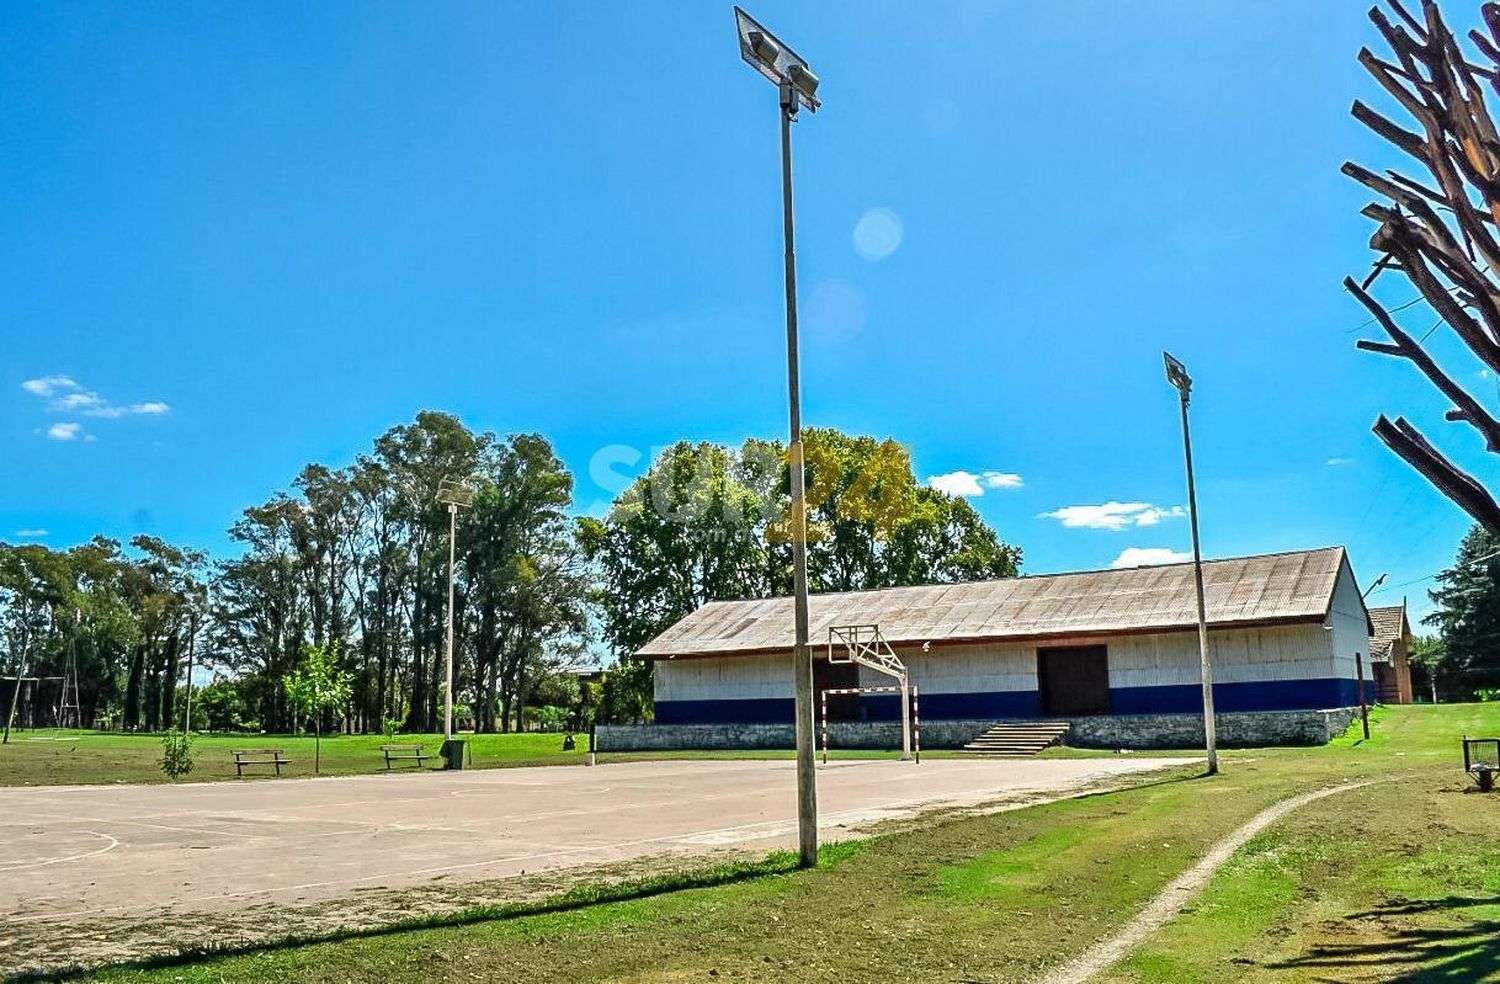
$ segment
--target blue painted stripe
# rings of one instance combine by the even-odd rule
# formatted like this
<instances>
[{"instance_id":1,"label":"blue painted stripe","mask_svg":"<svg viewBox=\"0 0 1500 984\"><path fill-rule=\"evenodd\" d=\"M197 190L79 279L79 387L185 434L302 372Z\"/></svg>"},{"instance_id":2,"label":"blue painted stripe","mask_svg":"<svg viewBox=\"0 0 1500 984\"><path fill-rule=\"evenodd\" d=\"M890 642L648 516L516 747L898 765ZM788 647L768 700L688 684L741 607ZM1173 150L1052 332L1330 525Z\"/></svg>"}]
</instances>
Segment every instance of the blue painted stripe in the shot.
<instances>
[{"instance_id":1,"label":"blue painted stripe","mask_svg":"<svg viewBox=\"0 0 1500 984\"><path fill-rule=\"evenodd\" d=\"M1312 679L1214 684L1215 708L1222 712L1320 709L1358 705L1357 681L1347 678ZM794 700L787 698L656 701L656 721L663 724L712 724L791 723L794 718ZM921 693L920 716L933 720L968 720L1043 717L1037 691L1005 691L964 693ZM1195 684L1151 687L1111 688L1112 713L1119 715L1162 713L1193 713L1201 710L1201 688ZM861 696L860 703L861 718L874 721L898 719L899 701L894 694ZM1373 685L1366 680L1366 700L1374 700Z\"/></svg>"},{"instance_id":2,"label":"blue painted stripe","mask_svg":"<svg viewBox=\"0 0 1500 984\"><path fill-rule=\"evenodd\" d=\"M1357 704L1356 681L1337 678L1219 683L1214 684L1214 707L1219 712L1321 709ZM1110 689L1113 714L1184 713L1202 712L1202 685L1175 685Z\"/></svg>"},{"instance_id":3,"label":"blue painted stripe","mask_svg":"<svg viewBox=\"0 0 1500 984\"><path fill-rule=\"evenodd\" d=\"M1041 713L1039 694L1035 691L1015 691L1011 692L949 693L919 693L919 713L922 718L934 720L975 720L1017 717L1039 717ZM860 696L861 718L873 721L900 720L900 696L893 694Z\"/></svg>"}]
</instances>

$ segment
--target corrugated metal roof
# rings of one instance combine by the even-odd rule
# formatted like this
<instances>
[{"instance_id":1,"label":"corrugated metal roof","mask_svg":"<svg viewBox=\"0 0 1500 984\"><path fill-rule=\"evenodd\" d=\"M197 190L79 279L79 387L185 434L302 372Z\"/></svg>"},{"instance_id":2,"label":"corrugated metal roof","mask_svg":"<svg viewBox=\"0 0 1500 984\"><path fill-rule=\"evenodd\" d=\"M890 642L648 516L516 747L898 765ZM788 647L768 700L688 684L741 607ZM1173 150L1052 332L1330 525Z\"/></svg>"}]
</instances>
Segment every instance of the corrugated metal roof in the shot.
<instances>
[{"instance_id":1,"label":"corrugated metal roof","mask_svg":"<svg viewBox=\"0 0 1500 984\"><path fill-rule=\"evenodd\" d=\"M1192 564L1169 565L1013 578L1009 579L813 595L810 599L810 638L815 645L826 641L829 626L877 622L891 644L1025 638L1182 628L1197 625ZM1206 602L1210 624L1266 623L1320 619L1327 613L1345 553L1341 546L1320 549L1204 562ZM792 598L708 602L645 645L637 655L650 658L789 650L793 643Z\"/></svg>"},{"instance_id":2,"label":"corrugated metal roof","mask_svg":"<svg viewBox=\"0 0 1500 984\"><path fill-rule=\"evenodd\" d=\"M1370 654L1372 662L1385 662L1390 660L1392 644L1403 635L1405 627L1405 604L1396 606L1373 607L1368 609L1371 621L1373 633L1370 637Z\"/></svg>"}]
</instances>

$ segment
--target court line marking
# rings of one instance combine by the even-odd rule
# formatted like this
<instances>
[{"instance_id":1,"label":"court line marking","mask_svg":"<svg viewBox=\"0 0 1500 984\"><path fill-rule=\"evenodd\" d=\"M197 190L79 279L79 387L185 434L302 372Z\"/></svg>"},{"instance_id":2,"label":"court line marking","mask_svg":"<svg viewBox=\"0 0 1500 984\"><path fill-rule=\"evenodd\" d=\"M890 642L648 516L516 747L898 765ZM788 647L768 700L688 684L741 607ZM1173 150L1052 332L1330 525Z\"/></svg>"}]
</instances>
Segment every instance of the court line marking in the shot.
<instances>
[{"instance_id":1,"label":"court line marking","mask_svg":"<svg viewBox=\"0 0 1500 984\"><path fill-rule=\"evenodd\" d=\"M110 835L91 830L82 832L108 840L110 843L98 849L68 856L28 862L16 862L4 864L0 864L0 872L8 872L40 867L82 860L103 854L120 846L120 842Z\"/></svg>"},{"instance_id":2,"label":"court line marking","mask_svg":"<svg viewBox=\"0 0 1500 984\"><path fill-rule=\"evenodd\" d=\"M509 863L525 862L572 855L584 855L618 851L625 848L670 842L701 846L704 842L716 846L774 837L795 829L797 821L792 817L594 845L575 847L397 872L387 872L351 879L334 879L228 893L205 894L144 906L119 905L29 916L11 916L0 919L0 925L15 925L110 913L139 911L145 908L169 909L198 902L245 898L360 884L365 882L425 876ZM995 790L971 791L967 799L893 800L882 804L829 813L820 818L820 828L872 819L891 809L913 812L944 805L971 805L993 799ZM1056 789L1058 799L1071 796L1076 788L1076 784ZM723 835L754 830L749 836L727 837ZM1025 794L1033 791L1025 789L1006 789L1007 793Z\"/></svg>"}]
</instances>

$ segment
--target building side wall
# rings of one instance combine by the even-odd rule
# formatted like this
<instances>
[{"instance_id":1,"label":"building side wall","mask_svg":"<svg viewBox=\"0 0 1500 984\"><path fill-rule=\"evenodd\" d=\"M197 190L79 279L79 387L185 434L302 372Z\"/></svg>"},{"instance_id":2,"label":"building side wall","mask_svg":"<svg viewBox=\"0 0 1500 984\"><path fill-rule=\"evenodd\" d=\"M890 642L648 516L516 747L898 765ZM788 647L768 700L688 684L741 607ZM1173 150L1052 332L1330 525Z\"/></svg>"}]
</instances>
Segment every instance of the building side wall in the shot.
<instances>
[{"instance_id":1,"label":"building side wall","mask_svg":"<svg viewBox=\"0 0 1500 984\"><path fill-rule=\"evenodd\" d=\"M1038 646L1106 645L1108 653L1111 709L1113 714L1174 714L1201 711L1200 666L1196 631L1180 631L1101 638L1055 639L1039 643L1001 643L935 647L925 654L918 647L897 649L920 693L920 716L925 720L987 720L1040 717L1043 713L1037 682ZM1214 668L1216 709L1224 712L1316 709L1354 705L1353 650L1348 650L1348 678L1341 676L1334 649L1339 631L1314 624L1212 631L1209 648ZM780 723L792 720L792 692L789 656L779 654L690 658L657 661L655 677L656 720L663 724ZM895 695L868 695L860 698L860 718L871 721L897 719L900 707ZM860 686L890 686L893 680L862 666Z\"/></svg>"},{"instance_id":2,"label":"building side wall","mask_svg":"<svg viewBox=\"0 0 1500 984\"><path fill-rule=\"evenodd\" d=\"M1339 682L1341 697L1337 706L1353 706L1358 704L1358 679L1360 674L1356 654L1363 654L1363 674L1369 694L1373 698L1373 674L1369 650L1370 625L1369 617L1351 568L1346 561L1341 567L1331 602L1326 631L1332 646L1335 675Z\"/></svg>"}]
</instances>

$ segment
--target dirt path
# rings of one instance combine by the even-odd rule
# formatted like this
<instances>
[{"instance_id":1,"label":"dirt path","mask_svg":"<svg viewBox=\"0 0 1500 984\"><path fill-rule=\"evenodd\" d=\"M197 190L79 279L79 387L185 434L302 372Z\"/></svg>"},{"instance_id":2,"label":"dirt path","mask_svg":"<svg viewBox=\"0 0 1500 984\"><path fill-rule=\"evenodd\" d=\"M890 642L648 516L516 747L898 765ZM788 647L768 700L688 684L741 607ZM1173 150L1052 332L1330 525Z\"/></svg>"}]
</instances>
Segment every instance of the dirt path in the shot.
<instances>
[{"instance_id":1,"label":"dirt path","mask_svg":"<svg viewBox=\"0 0 1500 984\"><path fill-rule=\"evenodd\" d=\"M1038 984L1083 984L1095 975L1113 965L1162 926L1186 904L1230 858L1240 848L1256 835L1289 812L1322 798L1366 786L1370 782L1360 782L1318 790L1289 798L1266 809L1214 845L1202 859L1171 882L1115 936L1097 943L1077 959L1041 978Z\"/></svg>"}]
</instances>

